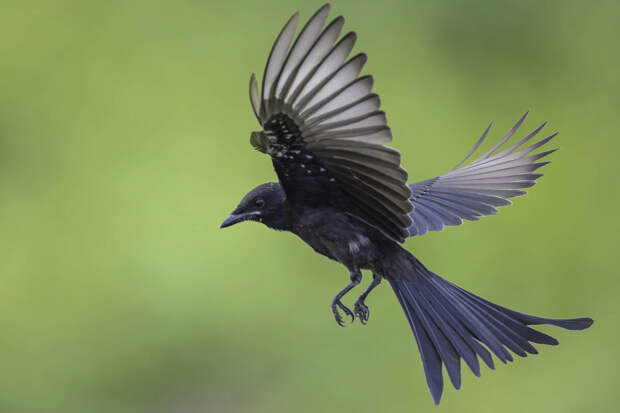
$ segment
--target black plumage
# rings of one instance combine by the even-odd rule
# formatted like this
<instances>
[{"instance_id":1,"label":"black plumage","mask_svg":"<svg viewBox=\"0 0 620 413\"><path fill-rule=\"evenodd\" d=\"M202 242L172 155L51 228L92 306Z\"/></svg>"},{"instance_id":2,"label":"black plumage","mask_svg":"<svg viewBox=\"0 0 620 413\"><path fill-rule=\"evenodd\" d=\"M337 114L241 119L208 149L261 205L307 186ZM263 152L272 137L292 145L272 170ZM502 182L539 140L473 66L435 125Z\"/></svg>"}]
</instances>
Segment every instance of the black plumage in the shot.
<instances>
[{"instance_id":1,"label":"black plumage","mask_svg":"<svg viewBox=\"0 0 620 413\"><path fill-rule=\"evenodd\" d=\"M523 146L541 131L545 123L511 146L504 147L525 120L527 112L499 142L477 159L463 166L476 151L489 132L490 125L467 156L452 170L438 177L407 185L408 174L400 165L400 152L383 145L392 138L378 95L372 93L373 79L370 75L359 76L367 59L364 53L347 59L357 38L352 31L338 40L345 20L339 16L324 28L330 5L324 5L313 15L293 42L299 15L294 14L279 34L268 58L260 92L254 74L250 79L250 102L262 129L251 134L250 142L254 148L271 156L279 182L263 184L249 192L221 227L248 220L262 222L270 228L289 231L297 235L317 252L346 266L350 273L350 283L332 299L332 310L338 324L344 325L341 312L366 324L370 313L364 301L370 292L385 278L393 288L413 331L420 353L428 385L435 403L439 403L443 387L442 364L456 389L461 385L460 358L478 377L481 371L478 358L494 369L492 353L504 363L513 360L510 350L521 357L538 352L531 343L557 345L555 339L530 327L539 324L550 324L573 330L585 329L593 323L590 318L566 319L548 319L520 313L489 302L447 281L430 271L400 244L409 236L420 235L498 212L496 207L510 204L509 198L523 194L542 174L534 172L549 162L540 160L555 150L534 152L549 142L555 133L529 146ZM362 269L372 270L373 281L357 300L353 312L339 300L360 282Z\"/></svg>"}]
</instances>

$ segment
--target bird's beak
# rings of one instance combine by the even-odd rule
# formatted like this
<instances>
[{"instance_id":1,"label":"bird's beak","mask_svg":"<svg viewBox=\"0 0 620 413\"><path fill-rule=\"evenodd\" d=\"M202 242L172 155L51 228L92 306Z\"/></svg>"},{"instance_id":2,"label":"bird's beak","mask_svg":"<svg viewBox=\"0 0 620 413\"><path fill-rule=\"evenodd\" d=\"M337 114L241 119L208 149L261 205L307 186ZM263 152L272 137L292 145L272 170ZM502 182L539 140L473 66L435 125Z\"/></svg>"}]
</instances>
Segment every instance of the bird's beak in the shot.
<instances>
[{"instance_id":1,"label":"bird's beak","mask_svg":"<svg viewBox=\"0 0 620 413\"><path fill-rule=\"evenodd\" d=\"M235 214L233 213L226 218L222 223L219 228L225 228L233 225L237 223L251 219L254 216L259 214L256 212L249 212L251 213L247 213Z\"/></svg>"}]
</instances>

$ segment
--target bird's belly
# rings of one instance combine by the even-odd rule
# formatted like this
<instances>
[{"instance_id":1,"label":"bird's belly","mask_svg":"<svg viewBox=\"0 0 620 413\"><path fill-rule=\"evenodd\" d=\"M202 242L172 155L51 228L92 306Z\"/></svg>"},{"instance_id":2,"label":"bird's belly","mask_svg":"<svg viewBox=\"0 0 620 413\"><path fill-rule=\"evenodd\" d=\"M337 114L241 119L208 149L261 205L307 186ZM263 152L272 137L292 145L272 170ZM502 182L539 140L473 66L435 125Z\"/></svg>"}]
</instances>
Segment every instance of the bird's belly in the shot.
<instances>
[{"instance_id":1,"label":"bird's belly","mask_svg":"<svg viewBox=\"0 0 620 413\"><path fill-rule=\"evenodd\" d=\"M364 269L372 269L377 256L376 249L369 237L358 233L349 233L345 235L341 232L335 237L333 237L333 231L328 238L324 233L317 236L317 231L303 231L299 235L314 251L326 257L339 262L349 267L354 267Z\"/></svg>"},{"instance_id":2,"label":"bird's belly","mask_svg":"<svg viewBox=\"0 0 620 413\"><path fill-rule=\"evenodd\" d=\"M298 234L302 240L312 248L316 252L330 259L338 261L335 255L331 252L329 247L318 237L314 236L316 234L306 234L302 233Z\"/></svg>"},{"instance_id":3,"label":"bird's belly","mask_svg":"<svg viewBox=\"0 0 620 413\"><path fill-rule=\"evenodd\" d=\"M338 261L337 258L336 258L330 254L328 250L326 250L323 246L319 246L315 247L315 246L309 244L312 249L316 252L328 258L333 260Z\"/></svg>"}]
</instances>

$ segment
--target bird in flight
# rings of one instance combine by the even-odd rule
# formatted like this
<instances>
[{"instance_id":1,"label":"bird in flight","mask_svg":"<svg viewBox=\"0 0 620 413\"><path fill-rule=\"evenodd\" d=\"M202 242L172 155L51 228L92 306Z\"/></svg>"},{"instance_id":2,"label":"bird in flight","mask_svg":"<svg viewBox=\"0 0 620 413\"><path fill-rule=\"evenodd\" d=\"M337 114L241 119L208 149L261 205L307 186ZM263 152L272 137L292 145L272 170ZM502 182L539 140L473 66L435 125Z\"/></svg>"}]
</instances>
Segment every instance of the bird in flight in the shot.
<instances>
[{"instance_id":1,"label":"bird in flight","mask_svg":"<svg viewBox=\"0 0 620 413\"><path fill-rule=\"evenodd\" d=\"M325 25L330 7L327 3L316 11L295 38L299 13L292 16L278 35L267 60L260 90L254 73L250 78L249 95L252 108L262 130L251 133L250 142L255 149L270 156L279 182L262 184L250 191L220 227L226 227L245 221L258 221L272 229L292 232L320 254L345 265L351 280L331 301L331 309L338 325L344 326L342 313L365 324L370 313L365 301L370 292L385 279L392 287L409 323L418 346L428 386L435 404L439 404L443 388L442 364L456 390L461 384L461 358L476 376L480 375L479 357L489 368L495 369L491 352L503 363L514 360L510 351L522 357L538 352L531 343L558 345L558 340L528 326L548 324L571 330L587 329L593 322L591 318L555 319L532 316L497 305L461 288L432 272L401 245L406 239L497 212L497 207L511 204L508 198L525 194L524 188L532 187L542 174L534 172L550 162L540 161L555 150L538 151L554 137L555 133L541 140L534 139L544 127L544 123L514 144L506 144L526 119L526 112L508 133L488 151L468 163L488 134L490 125L463 160L445 174L411 184L407 184L408 174L400 165L400 152L385 145L392 137L378 94L372 93L373 79L370 75L359 76L368 57L362 52L348 59L356 40L356 33L349 32L339 39L345 21L341 15ZM352 311L340 299L362 281L362 270L370 270L374 278L355 302Z\"/></svg>"}]
</instances>

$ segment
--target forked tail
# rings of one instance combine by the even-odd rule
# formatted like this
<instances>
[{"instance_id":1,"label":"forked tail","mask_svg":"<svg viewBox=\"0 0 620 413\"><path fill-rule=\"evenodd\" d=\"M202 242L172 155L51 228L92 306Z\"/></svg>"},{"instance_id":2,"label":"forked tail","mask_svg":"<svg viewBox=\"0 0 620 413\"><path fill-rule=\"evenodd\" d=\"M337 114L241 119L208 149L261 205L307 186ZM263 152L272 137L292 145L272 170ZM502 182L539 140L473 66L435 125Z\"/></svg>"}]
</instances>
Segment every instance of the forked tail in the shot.
<instances>
[{"instance_id":1,"label":"forked tail","mask_svg":"<svg viewBox=\"0 0 620 413\"><path fill-rule=\"evenodd\" d=\"M463 289L431 272L412 256L407 254L407 264L396 267L395 271L414 270L406 274L386 274L385 278L390 282L410 324L419 349L428 386L435 403L439 404L443 388L442 363L446 365L447 372L455 388L461 388L460 358L462 358L476 376L481 376L478 356L493 370L494 364L489 350L495 354L498 359L505 363L514 360L509 350L522 357L526 357L527 353L536 354L538 350L529 342L552 345L558 345L557 340L527 325L549 324L571 330L582 330L592 326L593 320L589 318L565 319L552 319L539 317L517 312L490 302Z\"/></svg>"}]
</instances>

